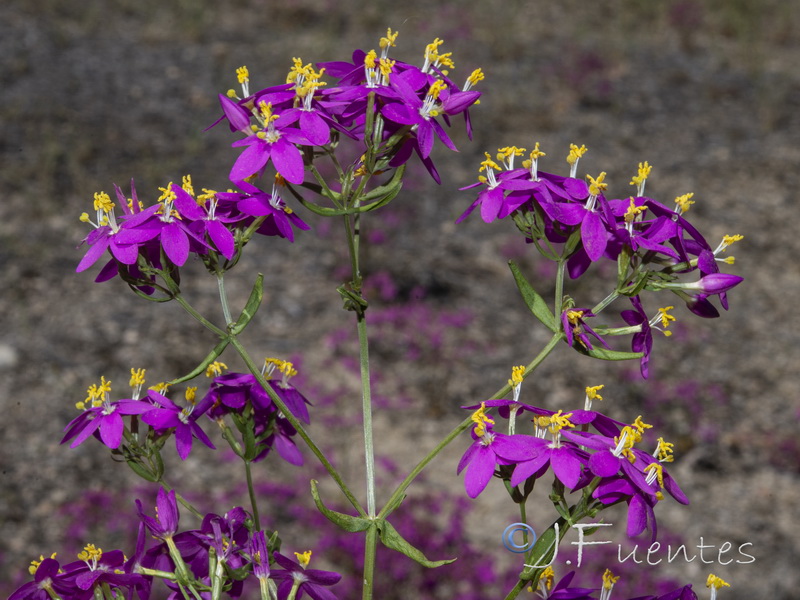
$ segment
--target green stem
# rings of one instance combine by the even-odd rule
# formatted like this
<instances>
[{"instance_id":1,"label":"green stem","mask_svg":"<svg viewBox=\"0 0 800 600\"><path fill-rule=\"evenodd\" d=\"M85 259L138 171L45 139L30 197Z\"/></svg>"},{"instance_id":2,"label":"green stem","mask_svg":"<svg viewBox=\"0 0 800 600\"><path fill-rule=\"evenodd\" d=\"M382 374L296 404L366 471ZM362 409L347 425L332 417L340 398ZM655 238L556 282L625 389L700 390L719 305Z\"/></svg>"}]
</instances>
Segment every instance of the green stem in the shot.
<instances>
[{"instance_id":1,"label":"green stem","mask_svg":"<svg viewBox=\"0 0 800 600\"><path fill-rule=\"evenodd\" d=\"M432 460L452 441L473 424L472 418L468 417L455 428L427 455L420 461L396 489L378 515L379 519L384 518L399 505L407 489L413 481ZM563 333L557 332L535 358L526 367L523 377L526 377L537 368L563 338ZM510 392L511 386L506 384L489 399L499 399Z\"/></svg>"},{"instance_id":2,"label":"green stem","mask_svg":"<svg viewBox=\"0 0 800 600\"><path fill-rule=\"evenodd\" d=\"M559 324L560 322L560 317L562 313L563 306L564 286L564 273L566 265L566 259L562 257L558 261L555 282L554 313Z\"/></svg>"},{"instance_id":3,"label":"green stem","mask_svg":"<svg viewBox=\"0 0 800 600\"><path fill-rule=\"evenodd\" d=\"M367 485L367 513L370 518L374 517L376 513L375 486L375 469L372 416L369 358L369 351L365 316L362 312L358 317L357 324L360 353L360 363L362 386L362 400L363 422Z\"/></svg>"},{"instance_id":4,"label":"green stem","mask_svg":"<svg viewBox=\"0 0 800 600\"><path fill-rule=\"evenodd\" d=\"M261 531L261 527L256 495L254 489L252 476L251 461L247 460L245 462L246 477L249 496L251 505L255 528L256 531Z\"/></svg>"},{"instance_id":5,"label":"green stem","mask_svg":"<svg viewBox=\"0 0 800 600\"><path fill-rule=\"evenodd\" d=\"M363 581L362 600L371 600L374 580L375 561L378 539L378 531L377 524L373 523L371 527L366 531L365 548L365 559L363 575Z\"/></svg>"}]
</instances>

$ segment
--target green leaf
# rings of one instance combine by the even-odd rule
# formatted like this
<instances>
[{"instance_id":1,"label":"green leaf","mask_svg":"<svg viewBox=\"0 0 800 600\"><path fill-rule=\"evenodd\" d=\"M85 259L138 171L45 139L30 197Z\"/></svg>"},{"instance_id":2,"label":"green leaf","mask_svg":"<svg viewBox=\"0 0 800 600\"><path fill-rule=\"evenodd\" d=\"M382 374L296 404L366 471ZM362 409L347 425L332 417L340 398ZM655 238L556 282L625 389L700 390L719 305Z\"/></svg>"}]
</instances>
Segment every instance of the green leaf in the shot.
<instances>
[{"instance_id":1,"label":"green leaf","mask_svg":"<svg viewBox=\"0 0 800 600\"><path fill-rule=\"evenodd\" d=\"M203 373L208 367L212 363L220 356L227 346L230 341L227 339L222 339L198 366L189 373L183 376L168 382L169 387L192 379Z\"/></svg>"},{"instance_id":2,"label":"green leaf","mask_svg":"<svg viewBox=\"0 0 800 600\"><path fill-rule=\"evenodd\" d=\"M127 461L128 466L140 477L150 482L157 482L159 478L155 475L149 470L141 464L135 460L133 459Z\"/></svg>"},{"instance_id":3,"label":"green leaf","mask_svg":"<svg viewBox=\"0 0 800 600\"><path fill-rule=\"evenodd\" d=\"M311 491L313 499L317 507L326 518L347 532L354 532L365 531L371 526L372 522L368 519L345 514L331 510L325 507L322 502L317 487L317 480L311 480Z\"/></svg>"},{"instance_id":4,"label":"green leaf","mask_svg":"<svg viewBox=\"0 0 800 600\"><path fill-rule=\"evenodd\" d=\"M429 561L420 550L416 548L406 541L388 521L382 519L378 524L380 537L385 546L401 553L414 560L421 565L429 568L433 568L454 562L457 559L451 559L436 561Z\"/></svg>"},{"instance_id":5,"label":"green leaf","mask_svg":"<svg viewBox=\"0 0 800 600\"><path fill-rule=\"evenodd\" d=\"M523 275L517 266L513 261L509 261L509 266L515 279L515 281L524 301L535 317L554 333L558 331L555 318L543 299L533 288Z\"/></svg>"},{"instance_id":6,"label":"green leaf","mask_svg":"<svg viewBox=\"0 0 800 600\"><path fill-rule=\"evenodd\" d=\"M595 348L591 350L585 350L586 354L594 358L611 361L616 361L640 359L644 356L644 352L629 352L609 350L604 348Z\"/></svg>"},{"instance_id":7,"label":"green leaf","mask_svg":"<svg viewBox=\"0 0 800 600\"><path fill-rule=\"evenodd\" d=\"M248 300L242 312L234 325L229 328L233 335L240 333L246 327L257 311L263 299L263 274L259 273Z\"/></svg>"}]
</instances>

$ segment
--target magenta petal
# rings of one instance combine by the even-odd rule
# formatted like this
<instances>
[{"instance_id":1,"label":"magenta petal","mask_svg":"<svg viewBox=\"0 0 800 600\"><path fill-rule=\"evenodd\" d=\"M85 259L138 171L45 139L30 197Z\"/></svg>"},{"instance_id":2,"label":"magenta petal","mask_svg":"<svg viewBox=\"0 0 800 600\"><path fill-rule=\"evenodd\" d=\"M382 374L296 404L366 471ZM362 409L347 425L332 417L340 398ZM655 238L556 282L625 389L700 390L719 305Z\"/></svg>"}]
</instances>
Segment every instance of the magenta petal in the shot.
<instances>
[{"instance_id":1,"label":"magenta petal","mask_svg":"<svg viewBox=\"0 0 800 600\"><path fill-rule=\"evenodd\" d=\"M485 489L492 477L494 472L496 463L494 453L487 447L481 445L466 471L465 478L465 488L469 497L474 499Z\"/></svg>"},{"instance_id":2,"label":"magenta petal","mask_svg":"<svg viewBox=\"0 0 800 600\"><path fill-rule=\"evenodd\" d=\"M89 422L75 438L71 444L70 443L70 448L75 448L79 445L94 433L98 428L101 424L101 418L97 416Z\"/></svg>"},{"instance_id":3,"label":"magenta petal","mask_svg":"<svg viewBox=\"0 0 800 600\"><path fill-rule=\"evenodd\" d=\"M243 180L259 171L268 161L270 157L270 145L257 140L248 147L238 158L234 164L229 175L230 179L235 182Z\"/></svg>"},{"instance_id":4,"label":"magenta petal","mask_svg":"<svg viewBox=\"0 0 800 600\"><path fill-rule=\"evenodd\" d=\"M220 222L216 220L209 220L207 223L207 231L210 237L217 249L228 260L232 259L235 253L235 242L233 234Z\"/></svg>"},{"instance_id":5,"label":"magenta petal","mask_svg":"<svg viewBox=\"0 0 800 600\"><path fill-rule=\"evenodd\" d=\"M124 423L122 417L116 411L97 419L101 421L99 431L102 442L108 447L112 449L118 448L120 444L124 427Z\"/></svg>"},{"instance_id":6,"label":"magenta petal","mask_svg":"<svg viewBox=\"0 0 800 600\"><path fill-rule=\"evenodd\" d=\"M528 461L522 462L516 465L510 482L512 486L516 486L523 482L540 470L543 466L547 464L550 459L550 452L543 451L539 455Z\"/></svg>"},{"instance_id":7,"label":"magenta petal","mask_svg":"<svg viewBox=\"0 0 800 600\"><path fill-rule=\"evenodd\" d=\"M99 240L93 245L89 249L79 263L76 269L76 272L81 272L87 269L93 265L105 251L109 244L109 239L105 237Z\"/></svg>"},{"instance_id":8,"label":"magenta petal","mask_svg":"<svg viewBox=\"0 0 800 600\"><path fill-rule=\"evenodd\" d=\"M163 228L161 235L161 243L165 253L170 260L177 266L183 266L187 259L189 251L189 241L186 234L177 222L172 222Z\"/></svg>"},{"instance_id":9,"label":"magenta petal","mask_svg":"<svg viewBox=\"0 0 800 600\"><path fill-rule=\"evenodd\" d=\"M419 125L417 131L417 140L422 158L428 158L432 150L434 140L433 129L431 125L428 121L422 121Z\"/></svg>"},{"instance_id":10,"label":"magenta petal","mask_svg":"<svg viewBox=\"0 0 800 600\"><path fill-rule=\"evenodd\" d=\"M616 474L619 470L620 466L619 459L612 454L609 450L603 450L593 453L589 460L589 468L595 476L602 477L610 477Z\"/></svg>"},{"instance_id":11,"label":"magenta petal","mask_svg":"<svg viewBox=\"0 0 800 600\"><path fill-rule=\"evenodd\" d=\"M316 111L302 110L300 117L300 126L308 141L315 145L321 146L330 142L330 128L323 118L318 115Z\"/></svg>"},{"instance_id":12,"label":"magenta petal","mask_svg":"<svg viewBox=\"0 0 800 600\"><path fill-rule=\"evenodd\" d=\"M490 223L497 218L502 207L504 198L504 191L498 187L486 189L480 196L481 217L485 223Z\"/></svg>"},{"instance_id":13,"label":"magenta petal","mask_svg":"<svg viewBox=\"0 0 800 600\"><path fill-rule=\"evenodd\" d=\"M606 229L600 218L599 214L590 211L586 213L581 226L581 234L584 247L588 256L592 262L597 261L602 255L606 248L608 236Z\"/></svg>"},{"instance_id":14,"label":"magenta petal","mask_svg":"<svg viewBox=\"0 0 800 600\"><path fill-rule=\"evenodd\" d=\"M558 478L567 488L572 489L576 486L580 478L582 463L573 453L571 448L562 446L553 450L551 454L551 466L555 474Z\"/></svg>"},{"instance_id":15,"label":"magenta petal","mask_svg":"<svg viewBox=\"0 0 800 600\"><path fill-rule=\"evenodd\" d=\"M301 184L304 180L304 168L302 156L300 150L292 144L282 139L272 144L271 157L277 171L289 182L295 184Z\"/></svg>"},{"instance_id":16,"label":"magenta petal","mask_svg":"<svg viewBox=\"0 0 800 600\"><path fill-rule=\"evenodd\" d=\"M111 243L110 246L111 253L115 258L124 264L131 265L136 263L138 258L139 248L137 245L128 245Z\"/></svg>"},{"instance_id":17,"label":"magenta petal","mask_svg":"<svg viewBox=\"0 0 800 600\"><path fill-rule=\"evenodd\" d=\"M182 460L186 460L191 451L193 438L191 428L186 425L182 426L178 426L175 431L176 448L179 456Z\"/></svg>"},{"instance_id":18,"label":"magenta petal","mask_svg":"<svg viewBox=\"0 0 800 600\"><path fill-rule=\"evenodd\" d=\"M279 455L287 462L296 466L302 466L304 461L302 455L296 445L287 438L278 434L274 440L274 446Z\"/></svg>"}]
</instances>

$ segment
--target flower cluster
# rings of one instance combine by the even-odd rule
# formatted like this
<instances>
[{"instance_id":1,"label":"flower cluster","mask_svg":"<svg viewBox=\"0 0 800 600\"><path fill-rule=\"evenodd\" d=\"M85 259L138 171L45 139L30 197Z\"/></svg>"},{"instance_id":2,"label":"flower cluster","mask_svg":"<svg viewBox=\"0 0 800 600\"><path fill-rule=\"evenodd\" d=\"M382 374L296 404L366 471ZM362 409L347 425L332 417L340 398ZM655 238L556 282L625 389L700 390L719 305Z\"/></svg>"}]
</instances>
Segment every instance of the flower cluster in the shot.
<instances>
[{"instance_id":1,"label":"flower cluster","mask_svg":"<svg viewBox=\"0 0 800 600\"><path fill-rule=\"evenodd\" d=\"M597 507L625 502L628 506L627 535L634 537L650 529L654 541L657 530L654 511L655 503L664 498L665 491L682 504L688 504L688 499L662 465L673 460L671 444L659 438L655 452L651 455L637 447L645 430L652 427L638 417L630 426L591 409L591 401L599 396L597 387L586 388L586 407L565 413L531 406L514 399L489 400L467 408L473 410L472 443L464 454L458 466L458 474L465 470L465 489L471 498L477 497L495 474L508 481L511 487L524 489L550 471L562 487L572 491L588 489ZM508 419L508 435L495 430L495 421L486 414L487 408L498 407L500 415ZM517 433L516 418L526 412L532 413L533 433ZM518 376L513 382L517 395L521 382Z\"/></svg>"},{"instance_id":2,"label":"flower cluster","mask_svg":"<svg viewBox=\"0 0 800 600\"><path fill-rule=\"evenodd\" d=\"M274 448L283 459L294 465L302 465L303 459L292 438L297 432L253 374L223 373L224 363L217 361L208 366L206 373L212 379L207 393L199 400L196 395L197 387L186 388L185 402L180 405L164 395L165 384L144 391L144 369L131 369L131 398L111 401L111 382L102 377L100 384L89 386L87 399L75 405L82 413L67 425L61 443L71 442L73 449L93 435L110 449L116 450L124 445L124 452L143 447L147 441L162 445L170 435L174 435L178 454L183 461L190 455L194 438L213 450L214 445L197 421L204 415L215 421L226 431L225 417L230 416L241 433L252 437L253 442L248 459L254 462L261 460ZM308 401L288 380L298 373L290 362L268 357L265 361L263 374L270 389L297 419L309 424ZM125 425L124 416L132 416L151 427L149 433L141 437L132 432L138 431L138 424Z\"/></svg>"},{"instance_id":3,"label":"flower cluster","mask_svg":"<svg viewBox=\"0 0 800 600\"><path fill-rule=\"evenodd\" d=\"M307 568L312 552L296 553L297 563L276 550L276 535L268 538L263 530L255 529L253 519L242 507L233 508L224 515L206 514L199 529L179 531L179 512L176 492L159 489L154 517L147 515L140 501L136 500L140 523L135 553L127 559L121 550L106 552L90 544L78 556L79 560L62 566L53 556L33 561L30 571L35 578L11 595L10 600L43 600L57 597L81 600L96 597L137 597L144 600L150 597L153 576L167 572L176 574L176 579L165 582L176 598L188 587L205 593L225 591L230 598L242 597L247 581L257 580L260 586L272 583L279 599L309 597L329 599L336 598L327 588L337 583L341 577L337 573ZM148 533L156 542L147 548Z\"/></svg>"},{"instance_id":4,"label":"flower cluster","mask_svg":"<svg viewBox=\"0 0 800 600\"><path fill-rule=\"evenodd\" d=\"M586 147L573 145L567 158L571 173L565 177L538 170L539 159L545 155L537 143L521 167L515 167L515 159L524 155L527 149L515 147L501 148L494 159L488 152L480 168L479 182L461 189L482 188L476 199L456 221L461 222L478 207L485 223L509 217L543 255L553 260L566 261L566 270L572 279L580 277L592 263L607 259L617 263L618 280L616 294L630 297L633 309L622 312L622 318L633 330L632 351L643 353L641 368L643 376L647 377L653 330L664 330L674 318L663 309L653 318L644 312L640 296L643 290L670 290L683 300L691 312L702 317L716 317L720 314L708 298L717 296L723 308L728 309L726 292L743 281L741 276L720 273L719 262L733 264L733 257L722 256L731 244L742 239L741 235L726 236L714 249L684 215L691 205L692 194L677 197L672 208L644 194L645 182L652 168L644 161L630 183L636 187L636 193L626 198L610 199L606 197L606 172L580 179L576 177L579 160L586 152ZM566 306L562 316L567 342L583 350L593 348L589 335L608 348L602 338L583 323L583 318L595 316L590 310ZM679 281L679 277L697 271L700 277L691 282Z\"/></svg>"}]
</instances>

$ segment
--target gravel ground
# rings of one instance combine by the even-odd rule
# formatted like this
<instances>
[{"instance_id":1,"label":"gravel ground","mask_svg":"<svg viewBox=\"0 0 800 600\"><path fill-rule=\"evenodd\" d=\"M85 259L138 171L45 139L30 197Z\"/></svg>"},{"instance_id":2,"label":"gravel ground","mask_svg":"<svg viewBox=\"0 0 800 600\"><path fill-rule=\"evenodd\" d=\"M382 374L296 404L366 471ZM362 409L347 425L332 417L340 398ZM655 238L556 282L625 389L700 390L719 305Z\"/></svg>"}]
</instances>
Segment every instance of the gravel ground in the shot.
<instances>
[{"instance_id":1,"label":"gravel ground","mask_svg":"<svg viewBox=\"0 0 800 600\"><path fill-rule=\"evenodd\" d=\"M471 311L469 324L445 335L445 346L413 364L388 340L377 343L374 365L387 369L385 395L396 389L411 399L401 413L378 414L380 452L408 464L463 417L457 406L487 397L506 379L511 365L526 362L544 335L529 326L504 261L513 257L531 274L547 271L502 222L487 226L475 218L455 228L452 223L472 198L455 190L472 182L485 150L540 141L548 156L541 168L559 173L570 142L589 146L581 171L607 171L612 188L624 195L639 160L654 165L647 192L667 200L690 191L695 193L694 220L714 240L727 233L743 233L734 270L747 281L730 294L731 311L712 323L678 312L683 334L657 341L652 389L633 379L626 367L580 360L563 350L524 388L529 402L559 409L591 382L604 381L615 417L631 419L642 410L655 410L682 452L672 470L693 502L688 508L665 504L658 518L690 542L751 544L752 564L705 565L698 561L663 566L701 589L709 568L732 584L720 599L796 599L800 573L795 567L800 520L800 444L797 440L799 339L797 319L773 314L800 291L800 271L790 258L800 253L794 194L800 185L800 3L774 0L688 0L596 2L495 1L451 3L326 0L208 2L9 0L0 5L0 190L0 409L0 582L11 581L33 558L64 546L59 509L97 490L130 489L135 479L90 443L72 451L58 446L62 427L75 414L74 403L101 374L121 380L132 366L146 364L153 382L194 367L207 342L173 305L152 305L135 298L117 281L96 286L90 273L74 274L85 226L77 221L96 191L135 177L140 193L192 172L197 187L222 187L232 159L227 131L201 131L217 117L216 94L232 86L235 68L247 63L255 86L281 82L295 55L309 61L348 59L353 49L374 47L387 26L400 30L396 57L414 63L434 36L442 37L455 56L459 78L481 65L487 76L482 103L474 112L475 139L455 138L462 152L434 154L444 181L440 187L423 177L407 186L392 217L377 217L366 265L367 277L389 277L402 295L422 288L435 315ZM301 355L309 375L347 379L346 373L330 373L329 347L318 342L343 326L336 286L343 251L321 221L310 218L316 233L291 246L273 239L245 258L229 290L236 301L249 293L248 271L267 273L267 297L250 342L256 354ZM432 469L427 481L461 489L453 474L458 448ZM189 460L187 483L224 482L224 470ZM215 285L205 281L188 286L199 306L214 310ZM475 528L469 535L496 546L503 523ZM475 501L476 522L490 523L496 495ZM348 442L332 437L344 465L358 460L347 456ZM588 285L579 290L588 305L597 300Z\"/></svg>"}]
</instances>

